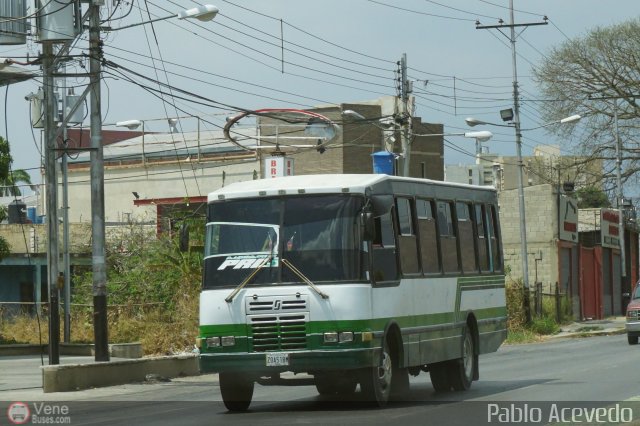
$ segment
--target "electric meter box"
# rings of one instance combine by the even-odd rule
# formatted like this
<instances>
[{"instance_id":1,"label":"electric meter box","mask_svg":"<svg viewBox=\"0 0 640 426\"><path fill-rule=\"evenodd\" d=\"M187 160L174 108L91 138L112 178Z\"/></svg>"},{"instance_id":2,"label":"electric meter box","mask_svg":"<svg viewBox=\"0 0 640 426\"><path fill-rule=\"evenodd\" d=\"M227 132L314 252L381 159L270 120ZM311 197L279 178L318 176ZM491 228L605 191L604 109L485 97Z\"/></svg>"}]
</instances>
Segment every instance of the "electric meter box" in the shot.
<instances>
[{"instance_id":1,"label":"electric meter box","mask_svg":"<svg viewBox=\"0 0 640 426\"><path fill-rule=\"evenodd\" d=\"M76 34L75 20L76 10L76 0L57 0L53 1L47 0L39 0L36 2L41 10L38 19L38 37L40 42L63 42L74 39Z\"/></svg>"}]
</instances>

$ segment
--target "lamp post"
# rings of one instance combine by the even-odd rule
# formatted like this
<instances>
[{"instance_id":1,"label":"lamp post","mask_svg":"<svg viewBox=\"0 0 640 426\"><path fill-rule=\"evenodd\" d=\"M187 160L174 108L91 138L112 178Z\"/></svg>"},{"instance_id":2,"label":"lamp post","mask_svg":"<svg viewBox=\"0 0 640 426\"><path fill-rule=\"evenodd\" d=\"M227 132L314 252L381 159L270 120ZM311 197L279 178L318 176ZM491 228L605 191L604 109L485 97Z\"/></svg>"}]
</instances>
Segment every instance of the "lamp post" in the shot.
<instances>
[{"instance_id":1,"label":"lamp post","mask_svg":"<svg viewBox=\"0 0 640 426\"><path fill-rule=\"evenodd\" d=\"M518 174L518 197L519 205L520 227L521 252L523 275L524 304L526 319L528 323L531 319L529 305L529 282L527 244L526 227L525 206L523 177L524 173L524 167L521 150L521 141L522 131L528 131L550 126L554 124L560 124L576 122L581 119L581 115L574 115L535 127L521 130L519 121L510 108L500 111L502 119L507 122L513 120L511 123L505 124L490 123L473 118L464 119L468 126L485 125L489 125L503 127L514 127L516 131L516 139Z\"/></svg>"},{"instance_id":2,"label":"lamp post","mask_svg":"<svg viewBox=\"0 0 640 426\"><path fill-rule=\"evenodd\" d=\"M101 69L102 49L100 12L101 2L93 2L89 9L90 19L89 31L90 51L90 81L89 88L91 92L90 100L91 106L90 118L91 130L91 167L90 171L91 181L92 241L92 261L93 281L92 285L94 319L95 361L109 361L107 309L105 231L104 172L104 162L102 138L101 95ZM211 5L206 5L182 11L177 14L154 20L155 21L176 17L180 19L193 18L206 21L214 18L218 12L218 8ZM118 28L119 30L149 23L154 21L149 21Z\"/></svg>"}]
</instances>

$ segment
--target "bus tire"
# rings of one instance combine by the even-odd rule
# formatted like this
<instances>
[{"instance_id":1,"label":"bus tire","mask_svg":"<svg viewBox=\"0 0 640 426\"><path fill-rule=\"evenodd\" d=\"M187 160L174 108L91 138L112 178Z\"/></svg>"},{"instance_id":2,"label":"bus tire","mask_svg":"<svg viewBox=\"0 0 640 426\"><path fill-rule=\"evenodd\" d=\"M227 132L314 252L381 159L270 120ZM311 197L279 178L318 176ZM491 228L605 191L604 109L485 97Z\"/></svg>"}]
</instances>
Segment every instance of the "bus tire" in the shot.
<instances>
[{"instance_id":1,"label":"bus tire","mask_svg":"<svg viewBox=\"0 0 640 426\"><path fill-rule=\"evenodd\" d=\"M450 391L452 387L451 383L449 379L449 362L445 361L429 365L429 371L431 382L433 387L436 392L446 392Z\"/></svg>"},{"instance_id":2,"label":"bus tire","mask_svg":"<svg viewBox=\"0 0 640 426\"><path fill-rule=\"evenodd\" d=\"M474 339L468 327L464 327L462 335L462 357L451 361L449 361L449 380L452 386L455 391L461 391L468 390L471 386L477 366L476 365L477 360Z\"/></svg>"},{"instance_id":3,"label":"bus tire","mask_svg":"<svg viewBox=\"0 0 640 426\"><path fill-rule=\"evenodd\" d=\"M628 342L629 345L637 345L638 343L638 337L637 335L633 335L627 334Z\"/></svg>"},{"instance_id":4,"label":"bus tire","mask_svg":"<svg viewBox=\"0 0 640 426\"><path fill-rule=\"evenodd\" d=\"M363 369L360 381L361 391L365 400L370 402L380 407L385 406L389 400L391 389L393 374L393 361L387 338L385 338L377 361L377 366Z\"/></svg>"},{"instance_id":5,"label":"bus tire","mask_svg":"<svg viewBox=\"0 0 640 426\"><path fill-rule=\"evenodd\" d=\"M229 372L221 372L219 375L219 384L222 397L225 407L230 411L246 411L251 403L254 389L254 381L239 373Z\"/></svg>"}]
</instances>

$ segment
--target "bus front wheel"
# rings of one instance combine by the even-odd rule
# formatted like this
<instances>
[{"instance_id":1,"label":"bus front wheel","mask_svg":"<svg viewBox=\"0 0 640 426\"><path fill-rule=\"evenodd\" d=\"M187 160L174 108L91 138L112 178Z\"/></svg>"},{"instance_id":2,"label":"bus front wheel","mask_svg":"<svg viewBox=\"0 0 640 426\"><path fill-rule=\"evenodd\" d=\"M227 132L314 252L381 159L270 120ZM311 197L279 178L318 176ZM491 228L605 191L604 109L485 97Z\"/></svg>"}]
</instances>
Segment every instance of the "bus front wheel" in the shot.
<instances>
[{"instance_id":1,"label":"bus front wheel","mask_svg":"<svg viewBox=\"0 0 640 426\"><path fill-rule=\"evenodd\" d=\"M220 390L225 407L230 411L246 411L251 403L254 389L254 381L239 373L229 372L221 372L219 375Z\"/></svg>"},{"instance_id":2,"label":"bus front wheel","mask_svg":"<svg viewBox=\"0 0 640 426\"><path fill-rule=\"evenodd\" d=\"M393 372L393 361L387 340L385 337L376 367L367 368L363 370L360 382L361 390L365 399L381 407L385 405L388 401L391 393L391 387Z\"/></svg>"},{"instance_id":3,"label":"bus front wheel","mask_svg":"<svg viewBox=\"0 0 640 426\"><path fill-rule=\"evenodd\" d=\"M452 386L455 391L463 391L470 388L474 377L477 359L475 348L474 339L468 328L466 326L463 330L462 341L462 356L461 358L450 361L449 368L449 380Z\"/></svg>"}]
</instances>

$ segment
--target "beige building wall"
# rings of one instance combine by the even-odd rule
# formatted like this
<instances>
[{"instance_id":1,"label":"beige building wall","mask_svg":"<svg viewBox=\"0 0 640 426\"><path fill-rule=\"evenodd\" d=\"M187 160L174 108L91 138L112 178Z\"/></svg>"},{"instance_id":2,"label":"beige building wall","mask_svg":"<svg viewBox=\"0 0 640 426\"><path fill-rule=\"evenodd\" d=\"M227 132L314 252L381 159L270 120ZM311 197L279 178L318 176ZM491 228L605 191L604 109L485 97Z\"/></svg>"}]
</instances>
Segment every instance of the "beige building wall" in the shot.
<instances>
[{"instance_id":1,"label":"beige building wall","mask_svg":"<svg viewBox=\"0 0 640 426\"><path fill-rule=\"evenodd\" d=\"M547 184L525 188L525 215L527 230L527 241L529 280L530 286L536 282L536 269L538 281L546 285L551 285L558 281L558 239L557 194L553 186ZM505 263L510 269L512 277L516 279L522 277L522 266L518 190L499 191L500 219L504 250ZM551 289L545 287L545 291Z\"/></svg>"},{"instance_id":2,"label":"beige building wall","mask_svg":"<svg viewBox=\"0 0 640 426\"><path fill-rule=\"evenodd\" d=\"M142 199L201 197L222 186L233 182L253 179L253 174L260 169L255 157L242 160L209 160L205 161L187 160L158 163L141 163L126 165L106 165L105 170L105 223L156 222L156 205L134 206L134 191ZM87 164L69 169L69 221L74 222L91 223L91 198L89 168ZM59 200L62 199L62 188L59 184Z\"/></svg>"}]
</instances>

